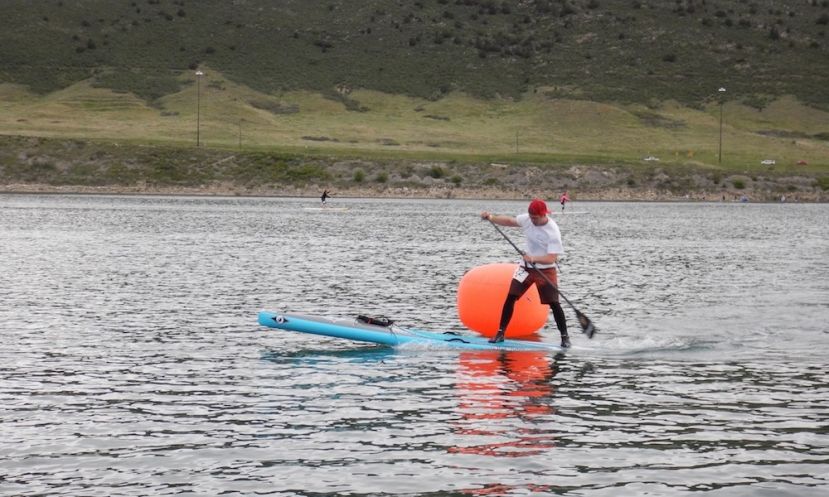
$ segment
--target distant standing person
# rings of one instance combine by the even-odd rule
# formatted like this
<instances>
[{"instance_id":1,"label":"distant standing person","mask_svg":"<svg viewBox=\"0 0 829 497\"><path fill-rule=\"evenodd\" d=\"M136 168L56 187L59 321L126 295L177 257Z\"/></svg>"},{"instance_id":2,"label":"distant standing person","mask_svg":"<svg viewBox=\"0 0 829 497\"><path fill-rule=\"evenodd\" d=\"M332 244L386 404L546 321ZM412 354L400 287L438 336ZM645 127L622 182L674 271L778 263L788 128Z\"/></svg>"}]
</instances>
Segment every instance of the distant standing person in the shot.
<instances>
[{"instance_id":1,"label":"distant standing person","mask_svg":"<svg viewBox=\"0 0 829 497\"><path fill-rule=\"evenodd\" d=\"M563 211L564 211L566 204L566 203L570 201L570 199L567 191L565 191L560 197L560 202L562 210Z\"/></svg>"}]
</instances>

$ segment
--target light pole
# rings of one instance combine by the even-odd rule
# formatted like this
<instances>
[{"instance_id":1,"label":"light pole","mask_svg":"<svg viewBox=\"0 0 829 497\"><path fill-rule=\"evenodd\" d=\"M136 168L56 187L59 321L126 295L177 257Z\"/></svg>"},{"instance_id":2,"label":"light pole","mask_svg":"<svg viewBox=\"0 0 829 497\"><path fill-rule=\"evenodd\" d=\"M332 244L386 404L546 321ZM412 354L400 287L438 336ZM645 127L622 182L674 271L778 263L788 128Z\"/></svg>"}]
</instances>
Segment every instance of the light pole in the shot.
<instances>
[{"instance_id":1,"label":"light pole","mask_svg":"<svg viewBox=\"0 0 829 497\"><path fill-rule=\"evenodd\" d=\"M197 124L196 128L197 134L197 147L201 146L200 145L200 79L204 74L201 70L197 70L195 74L197 77Z\"/></svg>"},{"instance_id":2,"label":"light pole","mask_svg":"<svg viewBox=\"0 0 829 497\"><path fill-rule=\"evenodd\" d=\"M722 159L722 135L723 117L723 113L724 95L723 95L726 91L725 87L720 87L718 91L721 94L719 99L720 109L719 137L719 146L718 161L721 166Z\"/></svg>"}]
</instances>

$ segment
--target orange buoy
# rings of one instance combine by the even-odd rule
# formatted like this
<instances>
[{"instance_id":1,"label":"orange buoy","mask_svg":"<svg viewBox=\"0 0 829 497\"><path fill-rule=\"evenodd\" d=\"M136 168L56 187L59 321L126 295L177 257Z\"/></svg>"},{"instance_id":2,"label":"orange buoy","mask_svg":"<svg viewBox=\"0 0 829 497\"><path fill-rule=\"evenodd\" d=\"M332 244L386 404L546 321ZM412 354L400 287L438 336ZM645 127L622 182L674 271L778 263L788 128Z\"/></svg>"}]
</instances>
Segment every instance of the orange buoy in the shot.
<instances>
[{"instance_id":1,"label":"orange buoy","mask_svg":"<svg viewBox=\"0 0 829 497\"><path fill-rule=\"evenodd\" d=\"M460 280L457 296L457 307L459 318L464 325L484 336L491 337L496 334L504 301L507 295L513 274L518 264L496 263L477 267L469 271ZM549 307L540 303L537 287L533 286L517 301L512 318L505 332L506 338L530 335L536 332L546 324Z\"/></svg>"}]
</instances>

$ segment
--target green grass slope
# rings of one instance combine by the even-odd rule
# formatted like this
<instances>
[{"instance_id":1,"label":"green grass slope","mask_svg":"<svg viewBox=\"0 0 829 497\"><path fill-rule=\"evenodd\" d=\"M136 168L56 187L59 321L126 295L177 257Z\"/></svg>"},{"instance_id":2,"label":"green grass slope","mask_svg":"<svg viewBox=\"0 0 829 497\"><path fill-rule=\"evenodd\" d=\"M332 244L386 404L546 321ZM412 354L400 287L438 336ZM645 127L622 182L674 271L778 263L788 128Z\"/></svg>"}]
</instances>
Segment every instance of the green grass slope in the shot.
<instances>
[{"instance_id":1,"label":"green grass slope","mask_svg":"<svg viewBox=\"0 0 829 497\"><path fill-rule=\"evenodd\" d=\"M0 85L0 134L106 140L127 144L165 144L187 148L195 147L197 136L201 146L228 150L277 151L308 156L357 157L373 159L424 159L483 163L496 162L548 164L643 164L646 156L656 156L661 164L739 171L759 166L762 160L774 159L777 171L819 172L829 170L828 114L788 98L777 100L761 111L735 102L723 105L722 158L720 162L720 106L713 104L699 110L669 102L657 107L638 104L619 105L554 98L545 91L531 93L518 100L480 99L454 92L437 101L364 90L354 91L338 100L310 91L283 92L276 96L252 91L207 68L202 82L183 81L181 92L163 97L152 106L132 94L103 89L82 82L44 96L34 95L15 85Z\"/></svg>"},{"instance_id":2,"label":"green grass slope","mask_svg":"<svg viewBox=\"0 0 829 497\"><path fill-rule=\"evenodd\" d=\"M106 140L138 144L165 144L194 148L198 136L200 146L233 150L274 150L294 154L391 159L421 158L446 161L566 164L641 164L646 156L657 156L663 164L742 170L773 158L778 168L787 167L803 172L829 169L829 113L806 106L789 97L775 100L764 111L733 102L723 104L722 162L720 158L720 106L713 103L699 110L668 102L659 106L625 105L556 98L543 88L520 99L482 99L454 92L436 101L360 89L334 98L312 91L293 91L270 95L242 86L207 67L200 83L183 75L179 92L160 98L152 105L130 93L94 87L87 81L41 96L14 85L0 85L0 134Z\"/></svg>"}]
</instances>

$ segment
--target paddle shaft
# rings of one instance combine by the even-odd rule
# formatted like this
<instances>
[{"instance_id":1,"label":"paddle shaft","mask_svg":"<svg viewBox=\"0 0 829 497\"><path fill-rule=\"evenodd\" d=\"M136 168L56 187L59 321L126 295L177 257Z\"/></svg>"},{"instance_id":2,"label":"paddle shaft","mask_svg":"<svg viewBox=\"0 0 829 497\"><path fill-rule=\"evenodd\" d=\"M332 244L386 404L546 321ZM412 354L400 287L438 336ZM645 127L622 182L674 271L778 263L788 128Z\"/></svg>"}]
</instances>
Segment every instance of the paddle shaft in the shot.
<instances>
[{"instance_id":1,"label":"paddle shaft","mask_svg":"<svg viewBox=\"0 0 829 497\"><path fill-rule=\"evenodd\" d=\"M590 319L578 310L574 305L544 273L533 262L529 262L532 268L536 270L544 279L551 286L555 289L558 293L573 310L576 314L583 331L590 339L595 332L595 328ZM520 249L500 228L500 227L489 218L487 219L490 223L498 232L521 256L525 255L525 252Z\"/></svg>"}]
</instances>

